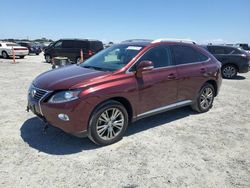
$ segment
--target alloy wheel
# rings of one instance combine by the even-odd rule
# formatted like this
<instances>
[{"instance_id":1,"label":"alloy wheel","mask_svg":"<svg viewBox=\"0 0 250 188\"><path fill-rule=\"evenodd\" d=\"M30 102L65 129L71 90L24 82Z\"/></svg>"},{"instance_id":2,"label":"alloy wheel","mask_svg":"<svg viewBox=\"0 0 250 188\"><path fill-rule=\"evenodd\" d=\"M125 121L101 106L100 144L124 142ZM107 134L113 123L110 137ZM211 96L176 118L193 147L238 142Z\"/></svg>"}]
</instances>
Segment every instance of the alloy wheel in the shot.
<instances>
[{"instance_id":1,"label":"alloy wheel","mask_svg":"<svg viewBox=\"0 0 250 188\"><path fill-rule=\"evenodd\" d=\"M233 78L236 74L236 70L234 66L226 66L223 70L223 74L225 78Z\"/></svg>"},{"instance_id":2,"label":"alloy wheel","mask_svg":"<svg viewBox=\"0 0 250 188\"><path fill-rule=\"evenodd\" d=\"M213 96L214 98L213 90L209 87L205 87L207 88L204 88L201 94L200 99L200 104L201 108L205 110L209 108L213 101Z\"/></svg>"},{"instance_id":3,"label":"alloy wheel","mask_svg":"<svg viewBox=\"0 0 250 188\"><path fill-rule=\"evenodd\" d=\"M119 134L122 130L125 123L125 119L123 114L121 110L117 108L110 108L106 110L105 110L99 117L97 121L96 128L97 133L100 138L104 140L109 140L113 139L119 135Z\"/></svg>"}]
</instances>

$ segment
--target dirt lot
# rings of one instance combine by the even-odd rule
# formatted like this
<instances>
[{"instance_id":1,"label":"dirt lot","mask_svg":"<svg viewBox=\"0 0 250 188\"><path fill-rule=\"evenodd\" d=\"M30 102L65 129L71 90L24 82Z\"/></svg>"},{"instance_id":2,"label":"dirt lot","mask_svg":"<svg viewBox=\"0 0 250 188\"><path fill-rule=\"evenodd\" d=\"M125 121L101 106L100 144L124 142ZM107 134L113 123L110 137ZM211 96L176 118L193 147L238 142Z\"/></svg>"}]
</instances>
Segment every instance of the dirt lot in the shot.
<instances>
[{"instance_id":1,"label":"dirt lot","mask_svg":"<svg viewBox=\"0 0 250 188\"><path fill-rule=\"evenodd\" d=\"M43 62L42 54L39 56L28 56L21 60L17 60L17 64L10 64L11 60L0 59L0 106L1 110L0 119L0 187L107 187L232 187L250 187L250 73L240 75L234 80L223 80L223 85L220 94L215 100L212 110L204 114L196 114L188 107L154 116L140 121L130 126L124 139L118 143L105 147L97 147L86 138L78 139L50 126L47 136L42 134L42 123L31 113L25 112L26 104L26 96L28 87L34 77L50 68L50 65Z\"/></svg>"}]
</instances>

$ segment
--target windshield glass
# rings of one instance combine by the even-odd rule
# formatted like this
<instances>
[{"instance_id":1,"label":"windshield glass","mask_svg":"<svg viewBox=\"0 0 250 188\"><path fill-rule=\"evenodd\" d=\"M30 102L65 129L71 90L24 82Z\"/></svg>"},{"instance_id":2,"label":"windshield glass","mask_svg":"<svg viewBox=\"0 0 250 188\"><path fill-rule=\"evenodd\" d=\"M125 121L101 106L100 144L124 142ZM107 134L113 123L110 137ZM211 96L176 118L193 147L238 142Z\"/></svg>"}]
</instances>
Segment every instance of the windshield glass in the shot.
<instances>
[{"instance_id":1,"label":"windshield glass","mask_svg":"<svg viewBox=\"0 0 250 188\"><path fill-rule=\"evenodd\" d=\"M114 71L118 70L122 68L126 65L142 50L143 46L134 45L122 44L118 44L120 45L115 45L106 49L101 51L87 60L81 64L80 65L81 67L99 70L108 71Z\"/></svg>"}]
</instances>

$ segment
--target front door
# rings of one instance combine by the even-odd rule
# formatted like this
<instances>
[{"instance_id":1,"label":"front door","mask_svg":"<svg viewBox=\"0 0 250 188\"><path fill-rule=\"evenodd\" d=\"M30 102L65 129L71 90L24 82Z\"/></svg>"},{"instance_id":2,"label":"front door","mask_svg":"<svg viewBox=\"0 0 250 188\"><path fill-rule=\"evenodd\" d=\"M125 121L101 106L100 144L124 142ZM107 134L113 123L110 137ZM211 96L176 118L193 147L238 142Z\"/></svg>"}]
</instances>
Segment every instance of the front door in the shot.
<instances>
[{"instance_id":1,"label":"front door","mask_svg":"<svg viewBox=\"0 0 250 188\"><path fill-rule=\"evenodd\" d=\"M164 45L153 47L148 51L139 59L138 63L145 60L152 61L154 65L154 69L152 70L143 72L141 78L137 78L138 85L139 101L138 114L139 116L145 114L152 112L153 110L157 111L158 108L164 107L175 102L177 98L177 86L178 80L176 71L176 67L172 63L171 52L169 47Z\"/></svg>"}]
</instances>

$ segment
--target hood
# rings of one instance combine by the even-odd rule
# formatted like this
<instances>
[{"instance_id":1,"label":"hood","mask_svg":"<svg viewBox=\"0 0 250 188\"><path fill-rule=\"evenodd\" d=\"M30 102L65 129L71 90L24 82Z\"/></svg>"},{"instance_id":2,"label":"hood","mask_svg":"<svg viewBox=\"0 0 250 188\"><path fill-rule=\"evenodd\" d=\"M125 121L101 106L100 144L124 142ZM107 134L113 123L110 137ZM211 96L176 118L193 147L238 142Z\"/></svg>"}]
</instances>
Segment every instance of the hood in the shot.
<instances>
[{"instance_id":1,"label":"hood","mask_svg":"<svg viewBox=\"0 0 250 188\"><path fill-rule=\"evenodd\" d=\"M90 82L94 79L101 79L106 76L112 74L111 72L106 72L89 69L85 68L75 65L72 65L53 70L43 73L36 78L33 82L36 88L37 87L41 89L52 91L59 90L65 90L69 89L75 85L82 83L82 84L85 83Z\"/></svg>"}]
</instances>

